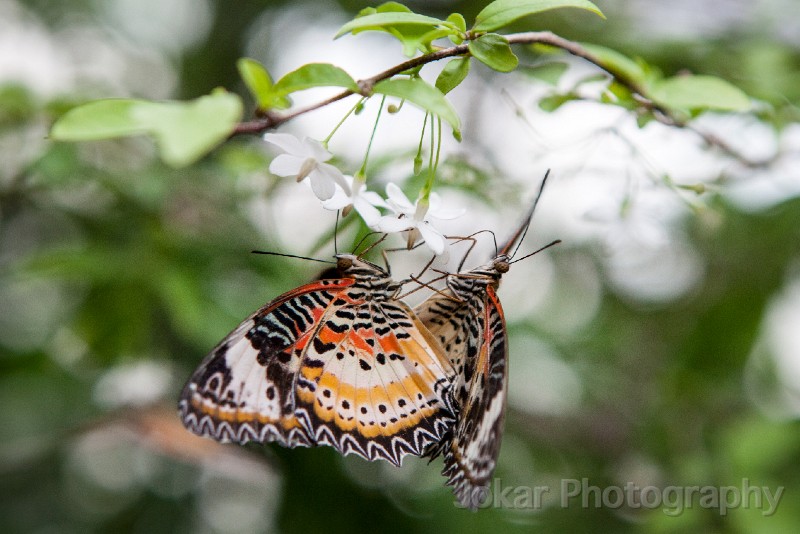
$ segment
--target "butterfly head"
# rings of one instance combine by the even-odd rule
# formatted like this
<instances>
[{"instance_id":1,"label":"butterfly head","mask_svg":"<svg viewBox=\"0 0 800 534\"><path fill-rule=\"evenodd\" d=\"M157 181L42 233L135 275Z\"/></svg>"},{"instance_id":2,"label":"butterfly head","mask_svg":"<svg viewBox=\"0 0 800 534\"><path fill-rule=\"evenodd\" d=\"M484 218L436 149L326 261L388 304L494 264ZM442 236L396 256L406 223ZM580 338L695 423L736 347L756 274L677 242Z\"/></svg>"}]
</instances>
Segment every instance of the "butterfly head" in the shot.
<instances>
[{"instance_id":1,"label":"butterfly head","mask_svg":"<svg viewBox=\"0 0 800 534\"><path fill-rule=\"evenodd\" d=\"M377 265L361 258L353 254L336 254L337 266L337 270L346 275L352 276L360 274L369 275L380 274L386 276L389 274L384 269Z\"/></svg>"},{"instance_id":2,"label":"butterfly head","mask_svg":"<svg viewBox=\"0 0 800 534\"><path fill-rule=\"evenodd\" d=\"M502 275L509 271L511 262L509 257L504 254L500 254L491 261L465 273L450 274L448 281L448 285L453 289L453 285L458 286L464 285L470 287L476 285L498 287L501 279Z\"/></svg>"},{"instance_id":3,"label":"butterfly head","mask_svg":"<svg viewBox=\"0 0 800 534\"><path fill-rule=\"evenodd\" d=\"M500 254L492 260L492 267L497 273L498 280L499 276L509 271L511 262L511 258L505 254Z\"/></svg>"},{"instance_id":4,"label":"butterfly head","mask_svg":"<svg viewBox=\"0 0 800 534\"><path fill-rule=\"evenodd\" d=\"M386 270L375 264L352 254L336 254L337 268L342 277L355 279L357 285L369 290L375 299L386 298L396 294L402 284L394 281Z\"/></svg>"}]
</instances>

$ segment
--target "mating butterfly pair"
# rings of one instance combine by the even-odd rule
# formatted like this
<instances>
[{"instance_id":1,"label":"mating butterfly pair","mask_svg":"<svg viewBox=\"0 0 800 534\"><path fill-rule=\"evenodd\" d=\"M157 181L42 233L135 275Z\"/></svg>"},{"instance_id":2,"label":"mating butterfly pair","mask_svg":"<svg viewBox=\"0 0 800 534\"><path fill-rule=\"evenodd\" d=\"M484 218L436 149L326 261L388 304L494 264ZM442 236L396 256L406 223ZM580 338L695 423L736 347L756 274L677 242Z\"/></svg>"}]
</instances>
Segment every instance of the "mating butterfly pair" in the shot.
<instances>
[{"instance_id":1,"label":"mating butterfly pair","mask_svg":"<svg viewBox=\"0 0 800 534\"><path fill-rule=\"evenodd\" d=\"M276 442L286 447L330 445L343 454L356 454L368 460L383 459L399 466L405 455L444 456L444 473L462 505L475 510L484 500L496 463L501 441L507 382L507 339L502 308L495 292L503 273L509 269L508 252L529 224L535 202L524 224L492 262L471 271L447 276L447 287L412 310L395 297L401 288L382 268L348 253L336 256L341 278L316 281L286 293L255 312L224 339L202 362L183 389L179 407L183 424L194 433L224 442Z\"/></svg>"}]
</instances>

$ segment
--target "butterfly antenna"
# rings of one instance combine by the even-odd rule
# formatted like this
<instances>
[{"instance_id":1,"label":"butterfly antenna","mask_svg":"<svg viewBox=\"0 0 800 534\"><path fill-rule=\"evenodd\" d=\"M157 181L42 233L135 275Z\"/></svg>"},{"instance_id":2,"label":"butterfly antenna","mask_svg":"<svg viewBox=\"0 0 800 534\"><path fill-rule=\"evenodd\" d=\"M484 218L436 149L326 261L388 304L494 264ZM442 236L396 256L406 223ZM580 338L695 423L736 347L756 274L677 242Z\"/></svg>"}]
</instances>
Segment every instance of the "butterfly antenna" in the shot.
<instances>
[{"instance_id":1,"label":"butterfly antenna","mask_svg":"<svg viewBox=\"0 0 800 534\"><path fill-rule=\"evenodd\" d=\"M436 255L434 254L417 276L411 275L411 278L416 281L418 281L417 279L421 278L425 272L429 269L435 260L436 259Z\"/></svg>"},{"instance_id":2,"label":"butterfly antenna","mask_svg":"<svg viewBox=\"0 0 800 534\"><path fill-rule=\"evenodd\" d=\"M361 253L357 254L358 257L362 257L368 253L372 249L383 241L388 237L388 234L383 234L380 239L377 240L373 243L364 249ZM356 251L362 245L367 238L375 234L380 234L380 232L373 231L364 236L358 244L355 249Z\"/></svg>"},{"instance_id":3,"label":"butterfly antenna","mask_svg":"<svg viewBox=\"0 0 800 534\"><path fill-rule=\"evenodd\" d=\"M457 240L453 244L468 240L471 241L470 245L458 266L457 272L461 272L463 270L463 266L467 258L477 244L477 239L474 237L483 233L488 233L492 235L495 247L496 254L497 256L497 245L495 233L490 230L481 230L474 233L464 237L452 238Z\"/></svg>"},{"instance_id":4,"label":"butterfly antenna","mask_svg":"<svg viewBox=\"0 0 800 534\"><path fill-rule=\"evenodd\" d=\"M550 169L548 169L543 179L538 192L521 225L507 242L499 250L498 255L503 254L512 257L516 255L530 227L532 217L544 190L548 178L550 173ZM509 250L513 247L516 242L516 247L513 253L509 254Z\"/></svg>"},{"instance_id":5,"label":"butterfly antenna","mask_svg":"<svg viewBox=\"0 0 800 534\"><path fill-rule=\"evenodd\" d=\"M354 248L353 253L360 257L364 254L362 252L361 254L357 253L358 250L369 237L375 234L379 233L380 232L373 231L369 232L362 237L358 242ZM368 247L364 252L365 253L370 248L372 247Z\"/></svg>"},{"instance_id":6,"label":"butterfly antenna","mask_svg":"<svg viewBox=\"0 0 800 534\"><path fill-rule=\"evenodd\" d=\"M431 285L432 284L442 280L449 276L449 273L445 273L427 282L424 282L414 275L410 275L409 281L413 281L417 283L418 287L403 294L397 297L398 299L402 299L424 288L430 289L432 291L449 300L456 302L463 302L456 297L447 294Z\"/></svg>"},{"instance_id":7,"label":"butterfly antenna","mask_svg":"<svg viewBox=\"0 0 800 534\"><path fill-rule=\"evenodd\" d=\"M324 260L320 259L303 256L281 253L275 252L254 250L250 253L257 254L285 257L292 258L301 259L318 262L332 264L336 264L336 262L328 260Z\"/></svg>"},{"instance_id":8,"label":"butterfly antenna","mask_svg":"<svg viewBox=\"0 0 800 534\"><path fill-rule=\"evenodd\" d=\"M508 263L511 264L521 261L542 251L553 246L563 242L559 239L558 239L546 245L535 251Z\"/></svg>"}]
</instances>

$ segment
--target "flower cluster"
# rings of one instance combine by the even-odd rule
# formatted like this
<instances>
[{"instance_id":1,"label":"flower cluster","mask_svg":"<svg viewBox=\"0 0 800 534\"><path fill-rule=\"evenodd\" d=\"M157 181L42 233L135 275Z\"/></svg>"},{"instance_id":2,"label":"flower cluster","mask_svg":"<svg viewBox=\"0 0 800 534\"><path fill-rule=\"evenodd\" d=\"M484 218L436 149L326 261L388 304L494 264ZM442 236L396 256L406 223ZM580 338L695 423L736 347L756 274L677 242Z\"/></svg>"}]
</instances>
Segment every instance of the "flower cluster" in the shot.
<instances>
[{"instance_id":1,"label":"flower cluster","mask_svg":"<svg viewBox=\"0 0 800 534\"><path fill-rule=\"evenodd\" d=\"M404 233L409 249L421 239L437 256L446 251L446 241L444 235L434 227L431 220L448 220L461 216L465 211L442 208L442 200L435 192L412 203L397 185L391 183L386 186L386 200L375 192L367 190L365 180L342 174L339 169L326 162L333 157L318 141L308 138L300 140L289 134L268 133L263 136L266 141L275 145L284 152L273 159L269 167L270 172L281 177L295 177L298 182L308 179L312 190L325 208L331 210L355 210L371 229L385 233ZM383 215L380 210L388 212Z\"/></svg>"}]
</instances>

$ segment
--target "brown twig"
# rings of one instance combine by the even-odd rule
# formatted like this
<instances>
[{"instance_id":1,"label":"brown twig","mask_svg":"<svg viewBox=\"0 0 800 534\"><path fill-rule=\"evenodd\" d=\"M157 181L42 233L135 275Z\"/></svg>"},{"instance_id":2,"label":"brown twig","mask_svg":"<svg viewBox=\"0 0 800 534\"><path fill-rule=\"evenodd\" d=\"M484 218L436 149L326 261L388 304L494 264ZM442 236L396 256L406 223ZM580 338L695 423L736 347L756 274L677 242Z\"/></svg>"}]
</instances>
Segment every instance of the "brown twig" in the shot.
<instances>
[{"instance_id":1,"label":"brown twig","mask_svg":"<svg viewBox=\"0 0 800 534\"><path fill-rule=\"evenodd\" d=\"M240 123L235 129L232 135L243 134L260 134L266 130L274 128L298 116L320 108L358 93L351 90L346 90L323 101L283 114L279 114L272 112L261 118L251 121ZM449 57L461 55L468 53L467 44L463 44L413 58L364 80L359 80L357 84L361 90L359 94L366 96L371 95L373 86L380 81L390 78L395 75L408 70Z\"/></svg>"},{"instance_id":2,"label":"brown twig","mask_svg":"<svg viewBox=\"0 0 800 534\"><path fill-rule=\"evenodd\" d=\"M572 55L583 59L593 64L610 75L620 84L628 89L640 105L653 113L653 118L666 125L689 130L698 135L706 144L719 150L748 167L762 167L768 165L771 160L751 160L736 150L726 142L713 134L700 130L677 116L669 109L652 100L647 94L647 90L623 71L616 69L578 43L566 39L548 31L540 31L504 35L510 44L543 44L559 48ZM347 90L314 104L285 113L269 111L256 119L240 123L234 130L232 136L243 134L260 134L267 130L275 128L299 116L356 94L369 97L375 84L398 74L442 59L469 54L468 43L442 49L413 58L368 78L357 81L360 91Z\"/></svg>"}]
</instances>

